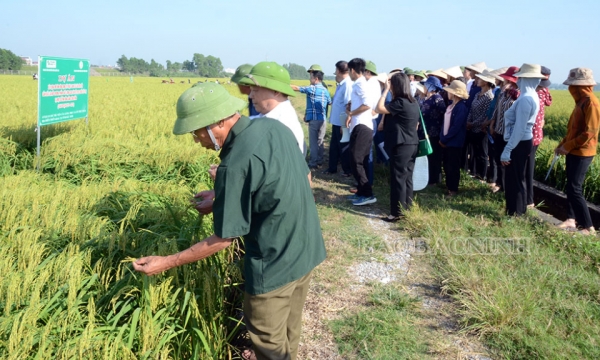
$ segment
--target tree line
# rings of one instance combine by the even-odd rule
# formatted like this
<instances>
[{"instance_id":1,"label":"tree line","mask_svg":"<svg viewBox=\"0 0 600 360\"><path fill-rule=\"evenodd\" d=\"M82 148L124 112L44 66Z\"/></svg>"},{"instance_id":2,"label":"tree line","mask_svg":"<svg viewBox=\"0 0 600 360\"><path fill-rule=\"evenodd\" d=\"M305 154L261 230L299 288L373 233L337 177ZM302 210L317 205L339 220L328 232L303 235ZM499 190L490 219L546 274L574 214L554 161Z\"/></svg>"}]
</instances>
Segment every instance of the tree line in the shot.
<instances>
[{"instance_id":1,"label":"tree line","mask_svg":"<svg viewBox=\"0 0 600 360\"><path fill-rule=\"evenodd\" d=\"M12 51L0 48L0 69L5 70L20 70L24 62L19 56L15 55Z\"/></svg>"},{"instance_id":2,"label":"tree line","mask_svg":"<svg viewBox=\"0 0 600 360\"><path fill-rule=\"evenodd\" d=\"M117 65L122 72L137 74L147 74L150 76L170 76L179 74L183 72L188 76L217 77L222 77L226 76L223 72L223 66L220 59L211 55L205 56L203 54L195 53L191 60L185 60L182 62L173 62L169 60L166 61L166 68L163 64L157 63L153 58L149 63L143 59L139 59L134 57L128 58L123 54L117 61Z\"/></svg>"}]
</instances>

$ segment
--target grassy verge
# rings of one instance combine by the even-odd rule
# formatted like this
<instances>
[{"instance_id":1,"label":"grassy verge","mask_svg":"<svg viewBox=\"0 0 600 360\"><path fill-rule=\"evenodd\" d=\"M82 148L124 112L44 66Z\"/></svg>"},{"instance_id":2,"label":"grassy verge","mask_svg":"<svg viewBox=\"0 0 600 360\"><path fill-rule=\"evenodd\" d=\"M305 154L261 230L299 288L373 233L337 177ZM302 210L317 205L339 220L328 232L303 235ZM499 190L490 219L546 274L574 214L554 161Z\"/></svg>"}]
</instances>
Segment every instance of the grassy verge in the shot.
<instances>
[{"instance_id":1,"label":"grassy verge","mask_svg":"<svg viewBox=\"0 0 600 360\"><path fill-rule=\"evenodd\" d=\"M599 304L600 284L598 273L600 262L600 244L597 239L559 232L532 215L519 218L508 218L503 213L503 197L498 194L491 194L485 186L468 179L463 179L463 194L453 199L444 199L441 188L433 188L419 194L416 206L401 226L410 234L428 239L429 250L425 259L433 264L439 281L460 307L460 320L463 331L478 334L500 357L515 359L548 358L600 358L600 309Z\"/></svg>"}]
</instances>

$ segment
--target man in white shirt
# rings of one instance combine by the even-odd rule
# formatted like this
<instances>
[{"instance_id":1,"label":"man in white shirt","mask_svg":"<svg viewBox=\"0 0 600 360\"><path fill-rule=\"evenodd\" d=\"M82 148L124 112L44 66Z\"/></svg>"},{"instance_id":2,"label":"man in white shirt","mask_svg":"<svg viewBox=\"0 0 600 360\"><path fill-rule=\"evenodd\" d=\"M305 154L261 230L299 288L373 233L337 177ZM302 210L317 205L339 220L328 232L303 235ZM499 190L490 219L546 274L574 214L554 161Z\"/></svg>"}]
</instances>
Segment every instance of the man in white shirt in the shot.
<instances>
[{"instance_id":1,"label":"man in white shirt","mask_svg":"<svg viewBox=\"0 0 600 360\"><path fill-rule=\"evenodd\" d=\"M373 109L375 109L380 98L382 93L382 89L380 79L378 79L378 74L376 66L372 61L367 60L366 63L364 76L367 81L368 85L369 97L374 101L371 107L372 118L373 124L373 137L375 137L377 130L377 120L380 115L374 112ZM371 146L369 153L369 158L367 172L367 176L371 185L373 184L374 178L373 153ZM386 79L387 82L387 76Z\"/></svg>"},{"instance_id":2,"label":"man in white shirt","mask_svg":"<svg viewBox=\"0 0 600 360\"><path fill-rule=\"evenodd\" d=\"M332 125L332 132L329 153L329 164L328 169L323 172L327 174L333 174L337 173L338 162L341 162L344 176L348 176L352 173L349 161L345 161L344 157L349 154L344 154L341 141L342 137L342 126L345 126L346 115L342 118L345 114L346 106L351 100L352 87L353 83L348 74L348 63L345 61L338 61L335 65L336 69L335 71L336 81L338 84L332 102L329 121Z\"/></svg>"},{"instance_id":3,"label":"man in white shirt","mask_svg":"<svg viewBox=\"0 0 600 360\"><path fill-rule=\"evenodd\" d=\"M358 184L356 194L350 197L354 205L358 206L375 203L377 201L373 194L371 185L368 180L366 172L368 165L369 153L372 145L373 133L373 122L372 107L375 100L370 96L369 86L364 76L366 61L360 58L354 58L348 64L350 78L354 81L352 89L350 108L346 110L348 116L346 122L351 132L350 143L351 165L353 174Z\"/></svg>"},{"instance_id":4,"label":"man in white shirt","mask_svg":"<svg viewBox=\"0 0 600 360\"><path fill-rule=\"evenodd\" d=\"M295 96L295 92L290 85L290 78L289 73L286 69L274 62L260 62L253 67L248 74L239 80L238 85L250 86L250 93L248 96L252 101L256 110L261 114L250 118L267 117L278 121L284 124L293 134L301 153L305 155L305 151L304 134L296 112L287 96ZM205 190L195 195L196 200L193 203L198 212L202 214L208 214L212 212L215 195L214 190ZM216 165L212 165L209 172L213 178L216 176ZM310 172L307 167L309 181L312 185L312 177Z\"/></svg>"},{"instance_id":5,"label":"man in white shirt","mask_svg":"<svg viewBox=\"0 0 600 360\"><path fill-rule=\"evenodd\" d=\"M305 154L304 134L296 112L287 96L295 96L295 92L290 85L290 79L289 72L282 66L274 62L260 62L251 69L250 73L240 80L238 84L249 86L251 90L249 97L253 102L254 107L260 113L259 117L268 117L279 121L288 127L293 133L301 152Z\"/></svg>"}]
</instances>

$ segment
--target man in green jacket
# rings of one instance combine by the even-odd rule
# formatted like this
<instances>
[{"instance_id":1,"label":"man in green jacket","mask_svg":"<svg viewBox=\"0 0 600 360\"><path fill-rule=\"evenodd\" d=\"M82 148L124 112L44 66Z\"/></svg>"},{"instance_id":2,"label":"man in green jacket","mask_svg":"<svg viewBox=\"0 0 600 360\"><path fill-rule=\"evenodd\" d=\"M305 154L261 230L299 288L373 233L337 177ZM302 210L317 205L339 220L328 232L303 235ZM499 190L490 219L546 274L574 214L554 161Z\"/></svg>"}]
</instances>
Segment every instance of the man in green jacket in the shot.
<instances>
[{"instance_id":1,"label":"man in green jacket","mask_svg":"<svg viewBox=\"0 0 600 360\"><path fill-rule=\"evenodd\" d=\"M149 275L158 274L171 268L200 260L226 248L238 237L244 237L246 252L244 262L245 290L244 306L245 320L253 344L255 355L257 359L296 359L300 337L302 310L306 297L312 270L325 259L326 254L317 212L307 176L308 169L292 133L282 123L266 118L250 119L239 114L239 110L246 106L245 102L232 96L219 84L205 83L190 88L181 95L177 104L177 118L173 131L175 135L193 134L195 142L209 149L220 150L221 163L217 169L213 210L214 234L184 251L168 256L151 256L138 259L133 265L135 269Z\"/></svg>"}]
</instances>

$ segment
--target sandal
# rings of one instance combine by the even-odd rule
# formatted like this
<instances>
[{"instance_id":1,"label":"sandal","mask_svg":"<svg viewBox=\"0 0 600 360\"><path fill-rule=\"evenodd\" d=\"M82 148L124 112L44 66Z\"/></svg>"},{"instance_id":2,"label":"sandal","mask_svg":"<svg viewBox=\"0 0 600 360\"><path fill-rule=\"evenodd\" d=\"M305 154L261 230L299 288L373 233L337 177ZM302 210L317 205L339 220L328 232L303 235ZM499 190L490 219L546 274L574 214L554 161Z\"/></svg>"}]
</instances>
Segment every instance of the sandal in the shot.
<instances>
[{"instance_id":1,"label":"sandal","mask_svg":"<svg viewBox=\"0 0 600 360\"><path fill-rule=\"evenodd\" d=\"M393 223L398 222L401 218L401 216L395 217L394 217L390 215L388 216L379 218L382 220L386 222Z\"/></svg>"},{"instance_id":2,"label":"sandal","mask_svg":"<svg viewBox=\"0 0 600 360\"><path fill-rule=\"evenodd\" d=\"M567 230L570 229L576 229L576 225L571 225L571 223L566 221L563 222L557 225L558 228L561 229Z\"/></svg>"}]
</instances>

